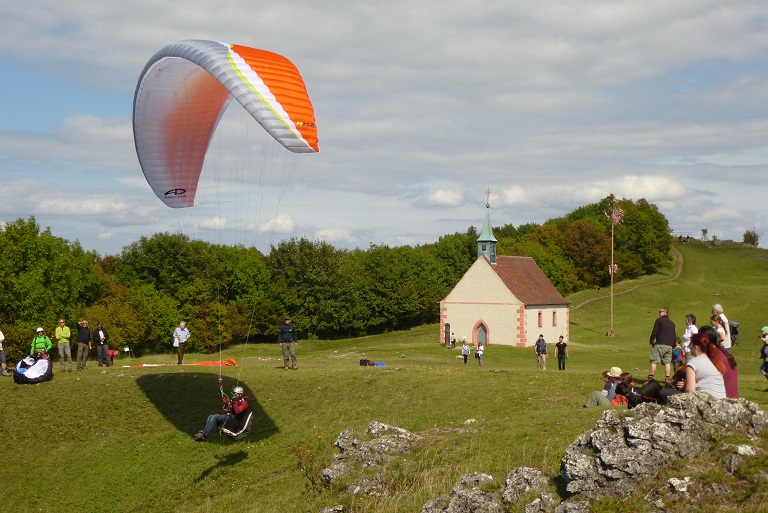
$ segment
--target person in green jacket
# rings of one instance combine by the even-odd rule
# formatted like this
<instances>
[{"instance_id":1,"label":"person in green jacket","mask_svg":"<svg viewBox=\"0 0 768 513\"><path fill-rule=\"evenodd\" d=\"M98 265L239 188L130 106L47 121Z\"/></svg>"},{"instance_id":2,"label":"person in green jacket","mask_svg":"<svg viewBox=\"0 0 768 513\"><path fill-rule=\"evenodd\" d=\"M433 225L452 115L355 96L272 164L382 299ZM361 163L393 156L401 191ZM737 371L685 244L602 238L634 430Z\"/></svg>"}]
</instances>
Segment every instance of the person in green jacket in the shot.
<instances>
[{"instance_id":1,"label":"person in green jacket","mask_svg":"<svg viewBox=\"0 0 768 513\"><path fill-rule=\"evenodd\" d=\"M49 337L45 335L42 327L38 327L36 331L36 335L33 339L31 346L30 356L38 353L43 353L48 354L52 347L52 343Z\"/></svg>"},{"instance_id":2,"label":"person in green jacket","mask_svg":"<svg viewBox=\"0 0 768 513\"><path fill-rule=\"evenodd\" d=\"M68 365L68 371L72 372L72 360L70 344L71 331L69 327L65 325L65 321L63 318L58 320L58 325L55 331L55 338L58 344L58 350L60 359L61 371L65 372L65 361Z\"/></svg>"}]
</instances>

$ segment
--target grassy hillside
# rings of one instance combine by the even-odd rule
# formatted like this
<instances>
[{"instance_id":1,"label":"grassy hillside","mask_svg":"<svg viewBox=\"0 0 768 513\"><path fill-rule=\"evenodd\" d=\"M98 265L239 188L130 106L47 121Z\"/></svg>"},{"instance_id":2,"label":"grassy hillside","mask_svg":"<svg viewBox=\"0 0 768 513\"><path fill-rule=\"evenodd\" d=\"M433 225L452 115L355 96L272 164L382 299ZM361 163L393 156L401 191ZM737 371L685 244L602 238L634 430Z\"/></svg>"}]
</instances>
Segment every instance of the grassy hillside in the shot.
<instances>
[{"instance_id":1,"label":"grassy hillside","mask_svg":"<svg viewBox=\"0 0 768 513\"><path fill-rule=\"evenodd\" d=\"M369 421L376 420L414 431L429 431L423 447L388 471L393 497L354 501L354 512L419 511L426 501L447 492L458 478L471 471L484 471L502 480L513 466L530 465L557 476L563 451L577 435L592 426L603 410L581 408L588 393L601 387L599 372L615 364L644 378L649 355L648 336L659 306L668 306L671 318L681 327L685 313L695 313L705 323L712 302L723 303L726 314L742 323L742 344L733 350L739 363L741 396L768 406L768 382L758 371L759 330L768 320L762 305L768 291L768 251L692 243L678 245L684 264L679 279L674 272L616 286L614 338L609 338L608 290L582 292L571 298L574 305L584 304L572 312L570 357L567 371L559 372L555 361L546 372L537 371L533 349L489 347L484 366L460 364L456 352L440 346L436 324L408 331L351 340L299 343L299 371L283 371L277 345L249 345L231 349L222 356L237 359L240 367L223 370L227 390L237 381L246 388L258 417L250 440L236 444L213 437L211 443L195 443L191 436L218 407L217 368L176 366L172 354L135 360L121 359L113 369L100 369L92 362L85 372L58 373L51 383L20 387L7 378L0 381L1 404L0 431L6 458L0 469L3 507L20 512L205 511L306 512L344 501L330 492L314 493L309 483L333 459L335 437L348 426L364 433ZM361 357L389 364L381 368L359 367ZM137 363L166 363L161 367L137 367ZM187 355L190 362L210 359L202 355ZM478 421L465 427L465 419Z\"/></svg>"}]
</instances>

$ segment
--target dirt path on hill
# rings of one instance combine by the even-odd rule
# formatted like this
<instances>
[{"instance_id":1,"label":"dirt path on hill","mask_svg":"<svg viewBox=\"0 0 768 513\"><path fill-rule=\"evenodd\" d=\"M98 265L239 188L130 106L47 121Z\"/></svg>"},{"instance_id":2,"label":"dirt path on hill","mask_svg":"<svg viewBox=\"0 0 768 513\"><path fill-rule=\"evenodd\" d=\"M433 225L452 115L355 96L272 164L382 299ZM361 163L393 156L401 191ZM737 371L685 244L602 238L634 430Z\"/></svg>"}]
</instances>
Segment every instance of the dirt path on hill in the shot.
<instances>
[{"instance_id":1,"label":"dirt path on hill","mask_svg":"<svg viewBox=\"0 0 768 513\"><path fill-rule=\"evenodd\" d=\"M622 292L614 293L614 297L631 292L641 287L653 285L670 281L677 280L681 274L684 262L684 258L682 254L676 246L672 245L672 249L678 257L678 264L675 275L673 277L659 281L650 283L640 284ZM587 300L575 306L571 307L571 311L575 310L593 301L603 299L610 299L610 294L608 295L595 297Z\"/></svg>"}]
</instances>

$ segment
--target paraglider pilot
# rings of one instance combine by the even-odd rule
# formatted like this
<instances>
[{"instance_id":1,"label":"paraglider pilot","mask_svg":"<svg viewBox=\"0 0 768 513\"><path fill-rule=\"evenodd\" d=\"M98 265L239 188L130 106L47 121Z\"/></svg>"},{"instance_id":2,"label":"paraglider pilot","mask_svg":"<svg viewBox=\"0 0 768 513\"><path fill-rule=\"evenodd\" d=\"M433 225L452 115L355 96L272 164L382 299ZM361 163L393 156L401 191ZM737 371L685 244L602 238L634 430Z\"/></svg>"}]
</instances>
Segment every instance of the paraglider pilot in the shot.
<instances>
[{"instance_id":1,"label":"paraglider pilot","mask_svg":"<svg viewBox=\"0 0 768 513\"><path fill-rule=\"evenodd\" d=\"M209 415L205 424L204 428L193 436L196 442L204 442L208 440L208 436L214 428L224 428L225 434L229 435L242 433L246 429L251 417L251 410L248 403L248 396L244 396L243 388L238 386L233 388L234 397L230 400L226 395L222 395L222 400L224 405L219 412L220 413Z\"/></svg>"},{"instance_id":2,"label":"paraglider pilot","mask_svg":"<svg viewBox=\"0 0 768 513\"><path fill-rule=\"evenodd\" d=\"M48 354L52 347L52 343L49 337L44 334L44 330L42 327L38 327L36 331L36 335L33 339L31 347L30 355L40 354L44 358L48 358Z\"/></svg>"}]
</instances>

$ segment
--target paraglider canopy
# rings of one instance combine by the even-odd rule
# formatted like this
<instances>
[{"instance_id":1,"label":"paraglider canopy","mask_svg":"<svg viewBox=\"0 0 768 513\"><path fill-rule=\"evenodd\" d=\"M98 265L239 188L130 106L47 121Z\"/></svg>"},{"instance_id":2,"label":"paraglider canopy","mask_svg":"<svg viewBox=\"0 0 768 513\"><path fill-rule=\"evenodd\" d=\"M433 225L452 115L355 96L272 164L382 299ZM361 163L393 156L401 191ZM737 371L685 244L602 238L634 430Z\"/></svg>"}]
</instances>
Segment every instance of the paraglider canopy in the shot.
<instances>
[{"instance_id":1,"label":"paraglider canopy","mask_svg":"<svg viewBox=\"0 0 768 513\"><path fill-rule=\"evenodd\" d=\"M286 149L295 153L313 153L319 151L317 131L313 108L298 70L288 59L272 52L227 43L199 40L186 40L170 44L158 51L147 63L139 79L134 98L133 121L134 139L138 158L146 179L156 195L170 208L193 207L201 170L213 132L232 98L236 99L261 126Z\"/></svg>"}]
</instances>

